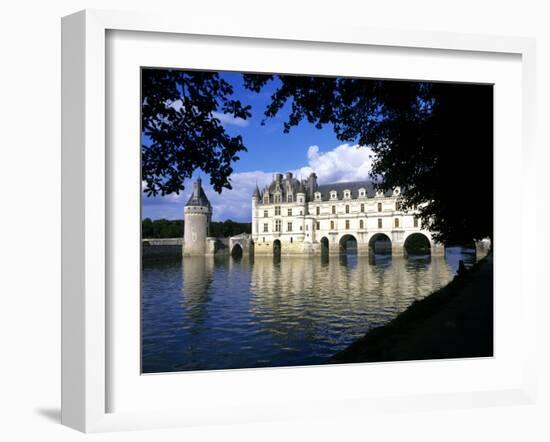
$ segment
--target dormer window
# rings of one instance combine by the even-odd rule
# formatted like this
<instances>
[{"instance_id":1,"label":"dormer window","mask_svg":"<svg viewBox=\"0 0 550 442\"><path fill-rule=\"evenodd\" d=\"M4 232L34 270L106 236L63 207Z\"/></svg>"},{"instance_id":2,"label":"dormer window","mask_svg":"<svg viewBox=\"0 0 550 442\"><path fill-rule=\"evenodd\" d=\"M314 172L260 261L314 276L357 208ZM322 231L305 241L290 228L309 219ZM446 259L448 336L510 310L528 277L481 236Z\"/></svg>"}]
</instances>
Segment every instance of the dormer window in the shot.
<instances>
[{"instance_id":1,"label":"dormer window","mask_svg":"<svg viewBox=\"0 0 550 442\"><path fill-rule=\"evenodd\" d=\"M293 196L292 194L288 194L287 197L287 202L293 202Z\"/></svg>"},{"instance_id":2,"label":"dormer window","mask_svg":"<svg viewBox=\"0 0 550 442\"><path fill-rule=\"evenodd\" d=\"M275 194L274 197L274 203L281 203L281 195L279 194Z\"/></svg>"},{"instance_id":3,"label":"dormer window","mask_svg":"<svg viewBox=\"0 0 550 442\"><path fill-rule=\"evenodd\" d=\"M400 194L400 189L401 188L398 187L394 188L393 193L394 196L396 196Z\"/></svg>"},{"instance_id":4,"label":"dormer window","mask_svg":"<svg viewBox=\"0 0 550 442\"><path fill-rule=\"evenodd\" d=\"M381 190L377 190L376 193L376 197L382 197L384 196L382 191Z\"/></svg>"},{"instance_id":5,"label":"dormer window","mask_svg":"<svg viewBox=\"0 0 550 442\"><path fill-rule=\"evenodd\" d=\"M366 196L366 192L364 188L360 188L359 191L359 197L364 197Z\"/></svg>"},{"instance_id":6,"label":"dormer window","mask_svg":"<svg viewBox=\"0 0 550 442\"><path fill-rule=\"evenodd\" d=\"M351 197L351 191L349 190L344 190L344 199L350 199Z\"/></svg>"},{"instance_id":7,"label":"dormer window","mask_svg":"<svg viewBox=\"0 0 550 442\"><path fill-rule=\"evenodd\" d=\"M315 192L314 197L315 201L321 201L321 193L319 192Z\"/></svg>"},{"instance_id":8,"label":"dormer window","mask_svg":"<svg viewBox=\"0 0 550 442\"><path fill-rule=\"evenodd\" d=\"M265 195L263 198L263 203L265 204L269 204L269 195Z\"/></svg>"},{"instance_id":9,"label":"dormer window","mask_svg":"<svg viewBox=\"0 0 550 442\"><path fill-rule=\"evenodd\" d=\"M337 199L337 192L333 190L333 191L330 192L330 199Z\"/></svg>"}]
</instances>

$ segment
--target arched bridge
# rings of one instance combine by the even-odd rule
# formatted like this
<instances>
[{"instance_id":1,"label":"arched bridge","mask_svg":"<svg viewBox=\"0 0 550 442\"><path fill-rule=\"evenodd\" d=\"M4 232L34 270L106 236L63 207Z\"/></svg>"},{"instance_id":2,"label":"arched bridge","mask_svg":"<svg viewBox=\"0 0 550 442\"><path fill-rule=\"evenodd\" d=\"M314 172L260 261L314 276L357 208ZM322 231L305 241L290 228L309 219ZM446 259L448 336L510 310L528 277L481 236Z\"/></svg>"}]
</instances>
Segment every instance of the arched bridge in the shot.
<instances>
[{"instance_id":1,"label":"arched bridge","mask_svg":"<svg viewBox=\"0 0 550 442\"><path fill-rule=\"evenodd\" d=\"M248 256L252 249L253 243L251 234L243 233L229 238L229 250L231 255L239 255Z\"/></svg>"},{"instance_id":2,"label":"arched bridge","mask_svg":"<svg viewBox=\"0 0 550 442\"><path fill-rule=\"evenodd\" d=\"M423 252L434 255L439 255L444 254L444 246L434 241L431 235L428 231L417 229L411 229L409 230L387 230L364 231L364 230L340 232L329 232L323 235L319 240L322 252L333 254L345 251L349 248L356 248L358 254L381 253L390 253L394 255L404 255L413 250L416 252Z\"/></svg>"}]
</instances>

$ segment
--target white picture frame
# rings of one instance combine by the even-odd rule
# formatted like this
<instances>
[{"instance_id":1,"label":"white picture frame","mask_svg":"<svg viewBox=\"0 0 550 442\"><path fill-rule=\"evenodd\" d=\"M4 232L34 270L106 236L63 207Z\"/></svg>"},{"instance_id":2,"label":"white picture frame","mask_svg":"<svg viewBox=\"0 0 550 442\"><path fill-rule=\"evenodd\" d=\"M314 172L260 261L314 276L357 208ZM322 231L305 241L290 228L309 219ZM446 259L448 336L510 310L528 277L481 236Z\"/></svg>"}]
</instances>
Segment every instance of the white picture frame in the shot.
<instances>
[{"instance_id":1,"label":"white picture frame","mask_svg":"<svg viewBox=\"0 0 550 442\"><path fill-rule=\"evenodd\" d=\"M109 405L109 393L114 387L109 376L113 357L107 337L112 319L109 300L109 245L113 231L108 228L110 213L108 135L106 131L108 89L106 80L107 52L106 36L108 32L150 32L168 35L208 36L278 42L288 46L302 42L336 45L340 48L355 47L400 48L404 51L422 49L443 53L470 53L481 59L488 54L504 54L519 57L521 68L521 122L521 157L523 185L518 191L521 202L523 222L516 235L526 237L526 220L535 219L536 196L535 175L530 173L534 151L535 44L533 39L397 30L393 31L341 26L295 26L277 23L219 22L199 17L184 23L175 17L138 13L87 10L63 18L62 25L62 355L62 424L87 432L207 424L211 422L245 422L259 420L349 414L363 414L372 412L496 405L507 403L532 403L535 396L535 339L527 339L521 359L522 374L501 387L486 390L478 386L458 392L439 387L426 394L403 395L391 393L370 397L360 392L356 395L334 392L325 398L315 397L295 406L274 403L272 407L255 407L250 394L248 402L237 400L231 413L198 407L194 414L175 408L128 411L111 411ZM525 265L525 257L534 255L535 243L520 240L522 257L521 304L524 314L520 319L525 335L532 338L535 332L536 294L534 270ZM254 375L254 389L260 388L282 369L272 371L255 371L253 375L243 370L223 373L217 382L225 383L230 377L244 384ZM354 367L323 367L327 376L337 375L346 369L346 375L361 376L366 364L355 364ZM191 379L193 383L207 382L202 374ZM377 364L378 369L391 370L390 365ZM411 366L409 370L425 369L422 365ZM163 384L175 382L165 377ZM283 369L287 374L297 369ZM193 402L192 394L185 401Z\"/></svg>"}]
</instances>

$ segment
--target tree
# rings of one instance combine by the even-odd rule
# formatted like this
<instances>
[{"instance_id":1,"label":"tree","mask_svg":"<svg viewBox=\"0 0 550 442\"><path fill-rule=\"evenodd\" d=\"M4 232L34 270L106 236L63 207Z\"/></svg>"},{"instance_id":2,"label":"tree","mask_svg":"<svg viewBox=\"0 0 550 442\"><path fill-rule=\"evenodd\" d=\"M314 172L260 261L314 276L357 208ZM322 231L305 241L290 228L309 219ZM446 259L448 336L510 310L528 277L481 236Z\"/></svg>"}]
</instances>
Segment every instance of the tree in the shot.
<instances>
[{"instance_id":1,"label":"tree","mask_svg":"<svg viewBox=\"0 0 550 442\"><path fill-rule=\"evenodd\" d=\"M184 231L184 220L172 220L162 219L152 220L149 218L142 219L142 238L182 238ZM241 223L229 220L222 222L211 222L209 228L209 234L213 237L228 237L237 235L243 233L251 233L251 223Z\"/></svg>"},{"instance_id":2,"label":"tree","mask_svg":"<svg viewBox=\"0 0 550 442\"><path fill-rule=\"evenodd\" d=\"M236 155L242 151L247 151L240 136L231 136L226 132L217 115L228 114L235 118L247 119L250 115L250 106L244 106L238 101L231 98L233 91L232 86L215 72L185 71L169 69L142 69L142 179L145 183L144 192L149 196L177 193L184 189L184 180L191 177L194 171L199 168L210 175L211 183L217 192L221 192L222 188L232 188L228 179L232 172L232 163L240 158Z\"/></svg>"},{"instance_id":3,"label":"tree","mask_svg":"<svg viewBox=\"0 0 550 442\"><path fill-rule=\"evenodd\" d=\"M340 140L371 147L374 152L372 177L381 189L402 188L402 208L418 208L424 227L436 233L435 239L448 243L457 243L493 236L493 89L491 85L482 85L358 79L354 78L245 74L243 80L249 91L260 92L270 80L278 82L265 111L265 118L273 118L289 104L291 110L283 129L287 132L304 120L320 128L328 124ZM216 116L222 113L245 119L251 116L249 107L232 98L232 86L213 72L192 72L173 70L143 69L142 74L142 177L147 195L168 194L182 190L184 181L198 168L209 174L214 188L217 192L231 187L228 179L232 172L232 162L239 160L238 153L246 150L241 137L228 135Z\"/></svg>"},{"instance_id":4,"label":"tree","mask_svg":"<svg viewBox=\"0 0 550 442\"><path fill-rule=\"evenodd\" d=\"M265 118L275 117L289 102L290 113L284 125L285 133L304 120L319 128L330 124L339 140L371 147L374 152L372 177L381 189L390 189L398 186L403 190L401 204L403 208L419 208L424 227L436 233L434 238L443 242L456 243L493 236L493 89L491 85L436 83L282 75L268 75L248 74L244 76L245 87L259 93L267 83L276 79L278 84L265 111Z\"/></svg>"}]
</instances>

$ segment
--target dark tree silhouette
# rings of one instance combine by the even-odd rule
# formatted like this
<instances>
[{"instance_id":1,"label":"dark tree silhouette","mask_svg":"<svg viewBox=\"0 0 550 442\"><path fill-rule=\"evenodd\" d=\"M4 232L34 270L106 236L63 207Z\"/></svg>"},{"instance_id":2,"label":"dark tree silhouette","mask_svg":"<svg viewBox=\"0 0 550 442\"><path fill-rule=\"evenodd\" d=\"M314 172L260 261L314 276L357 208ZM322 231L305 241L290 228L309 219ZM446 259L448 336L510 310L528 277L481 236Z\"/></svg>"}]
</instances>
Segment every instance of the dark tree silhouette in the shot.
<instances>
[{"instance_id":1,"label":"dark tree silhouette","mask_svg":"<svg viewBox=\"0 0 550 442\"><path fill-rule=\"evenodd\" d=\"M402 208L416 207L420 210L424 227L437 233L436 239L448 243L458 243L493 236L493 89L491 85L482 85L301 76L244 74L245 87L259 93L269 81L277 79L277 85L265 113L266 118L275 117L289 102L290 112L284 126L285 133L304 120L320 128L328 124L340 140L370 146L374 153L373 179L378 180L381 188L387 189L399 186L403 191ZM249 107L232 98L232 86L214 72L142 69L142 178L146 184L144 191L149 195L177 193L184 188L183 183L198 168L209 174L214 189L218 192L231 187L229 180L233 162L239 160L238 153L246 150L241 137L227 134L215 112L245 119L251 116Z\"/></svg>"},{"instance_id":2,"label":"dark tree silhouette","mask_svg":"<svg viewBox=\"0 0 550 442\"><path fill-rule=\"evenodd\" d=\"M149 218L142 219L142 238L182 238L184 231L184 220L172 220L162 219L152 220ZM209 234L213 237L228 237L237 235L243 233L251 233L251 223L241 223L230 220L226 220L222 222L211 222L209 228Z\"/></svg>"},{"instance_id":3,"label":"dark tree silhouette","mask_svg":"<svg viewBox=\"0 0 550 442\"><path fill-rule=\"evenodd\" d=\"M231 98L233 91L232 86L215 72L187 71L159 69L142 69L142 179L145 183L144 191L148 196L162 194L178 193L184 189L184 180L191 177L194 171L198 168L209 174L214 189L219 193L224 188L232 188L228 179L233 170L231 166L233 162L239 160L238 153L246 150L241 137L228 135L215 113L228 114L236 118L247 119L250 115L250 106L244 106L237 100Z\"/></svg>"},{"instance_id":4,"label":"dark tree silhouette","mask_svg":"<svg viewBox=\"0 0 550 442\"><path fill-rule=\"evenodd\" d=\"M265 111L266 118L274 117L290 102L290 113L284 125L285 132L305 120L319 128L330 124L339 140L372 147L374 153L372 175L382 189L388 189L398 186L403 190L402 207L416 207L420 210L424 226L437 233L435 238L443 242L456 243L493 236L493 89L491 85L436 83L281 75L266 75L248 74L244 76L245 87L258 93L270 80L277 79L278 84Z\"/></svg>"}]
</instances>

